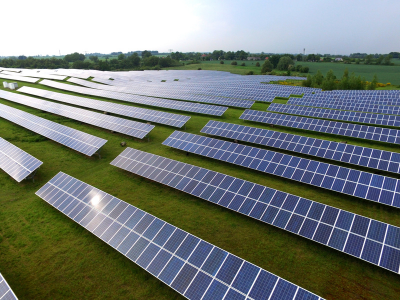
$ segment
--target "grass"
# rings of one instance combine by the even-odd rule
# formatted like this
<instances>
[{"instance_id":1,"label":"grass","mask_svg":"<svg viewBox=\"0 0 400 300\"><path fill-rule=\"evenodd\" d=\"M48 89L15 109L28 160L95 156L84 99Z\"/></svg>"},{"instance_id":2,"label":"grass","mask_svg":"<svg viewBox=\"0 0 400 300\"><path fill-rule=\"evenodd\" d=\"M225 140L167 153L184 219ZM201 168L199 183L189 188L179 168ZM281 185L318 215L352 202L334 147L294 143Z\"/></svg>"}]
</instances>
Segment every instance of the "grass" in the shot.
<instances>
[{"instance_id":1,"label":"grass","mask_svg":"<svg viewBox=\"0 0 400 300\"><path fill-rule=\"evenodd\" d=\"M0 136L44 162L38 172L34 182L24 181L18 184L4 172L0 172L0 270L20 299L184 299L180 295L162 283L39 198L34 193L57 173L62 171L144 210L170 223L311 291L327 299L397 299L400 292L400 276L332 249L165 186L145 179L114 167L109 164L123 149L120 145L120 141L126 141L128 146L234 176L327 204L395 225L400 227L400 215L398 210L368 201L309 186L233 165L192 154L187 156L181 151L160 145L175 130L170 127L156 124L156 128L149 134L150 142L134 139L102 129L4 100L0 99L1 103L109 140L101 150L102 159L86 156L36 134L4 119L0 119ZM264 124L245 122L238 119L244 109L229 108L223 117L218 118L188 113L179 113L190 116L186 131L197 134L210 119L265 128ZM353 144L399 152L397 146L358 140L348 140ZM275 126L274 130L333 140L338 139L334 136L295 130ZM18 82L19 86L23 85L72 94L37 84ZM264 103L256 103L252 108L264 111L268 105ZM122 103L118 101L106 100L110 102Z\"/></svg>"}]
</instances>

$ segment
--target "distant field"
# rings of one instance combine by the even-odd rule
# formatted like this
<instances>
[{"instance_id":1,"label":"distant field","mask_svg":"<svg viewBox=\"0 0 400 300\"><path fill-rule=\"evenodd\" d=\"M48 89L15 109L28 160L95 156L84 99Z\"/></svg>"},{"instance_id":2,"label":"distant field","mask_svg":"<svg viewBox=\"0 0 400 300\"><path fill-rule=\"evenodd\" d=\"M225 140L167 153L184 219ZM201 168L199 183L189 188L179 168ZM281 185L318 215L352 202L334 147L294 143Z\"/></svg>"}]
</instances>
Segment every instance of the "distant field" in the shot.
<instances>
[{"instance_id":1,"label":"distant field","mask_svg":"<svg viewBox=\"0 0 400 300\"><path fill-rule=\"evenodd\" d=\"M315 74L319 69L324 75L331 69L332 69L337 77L341 77L345 69L348 68L349 72L353 72L357 75L364 76L366 80L371 81L375 73L378 77L378 81L382 83L386 83L390 82L391 84L400 85L400 65L389 66L366 65L362 64L356 65L356 64L330 63L299 62L296 64L300 64L303 66L309 66L311 74ZM399 63L398 59L392 61L397 61L397 65Z\"/></svg>"}]
</instances>

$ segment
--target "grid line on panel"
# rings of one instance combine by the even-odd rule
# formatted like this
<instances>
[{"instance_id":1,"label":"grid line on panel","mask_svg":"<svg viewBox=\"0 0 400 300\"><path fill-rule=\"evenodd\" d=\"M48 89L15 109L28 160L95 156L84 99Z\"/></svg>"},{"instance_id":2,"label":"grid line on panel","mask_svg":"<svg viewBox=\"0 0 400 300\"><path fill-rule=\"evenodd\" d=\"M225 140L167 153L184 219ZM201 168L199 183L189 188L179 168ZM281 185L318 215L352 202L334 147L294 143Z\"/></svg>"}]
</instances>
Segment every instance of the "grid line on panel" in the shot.
<instances>
[{"instance_id":1,"label":"grid line on panel","mask_svg":"<svg viewBox=\"0 0 400 300\"><path fill-rule=\"evenodd\" d=\"M332 121L295 116L252 110L246 110L240 117L240 119L287 127L326 133L347 137L357 138L389 143L396 144L400 144L400 131L396 129L392 129L370 126Z\"/></svg>"},{"instance_id":2,"label":"grid line on panel","mask_svg":"<svg viewBox=\"0 0 400 300\"><path fill-rule=\"evenodd\" d=\"M0 272L0 299L3 300L16 300L18 299L5 279Z\"/></svg>"},{"instance_id":3,"label":"grid line on panel","mask_svg":"<svg viewBox=\"0 0 400 300\"><path fill-rule=\"evenodd\" d=\"M400 228L313 201L213 171L130 148L126 148L111 164L112 165L203 199L296 234L307 238L392 271L398 274L400 263L400 244L397 239L400 234ZM386 260L378 263L375 254L386 251ZM363 250L357 248L360 240L365 240L369 244ZM390 228L391 235L383 237L382 233L386 228ZM372 226L366 227L366 220ZM355 247L358 251L352 251ZM347 240L348 235L352 238Z\"/></svg>"},{"instance_id":4,"label":"grid line on panel","mask_svg":"<svg viewBox=\"0 0 400 300\"><path fill-rule=\"evenodd\" d=\"M276 276L196 237L123 201L97 189L64 173L60 172L41 188L36 193L39 197L100 238L128 258L179 293L190 299L200 299L204 296L209 296L207 286L212 285L217 285L231 294L245 299L245 287L253 284L254 278L242 276L240 280L231 286L229 282L224 281L224 277L215 276L216 268L226 268L226 256L232 257L241 263L245 263L258 272L262 271L271 276ZM256 297L249 297L249 299L265 299L269 297L270 293L262 293ZM317 296L300 288L310 299L321 299ZM299 289L295 285L288 283L291 289ZM212 299L222 299L222 297L215 297ZM120 212L129 210L126 214ZM216 251L221 255L215 256Z\"/></svg>"}]
</instances>

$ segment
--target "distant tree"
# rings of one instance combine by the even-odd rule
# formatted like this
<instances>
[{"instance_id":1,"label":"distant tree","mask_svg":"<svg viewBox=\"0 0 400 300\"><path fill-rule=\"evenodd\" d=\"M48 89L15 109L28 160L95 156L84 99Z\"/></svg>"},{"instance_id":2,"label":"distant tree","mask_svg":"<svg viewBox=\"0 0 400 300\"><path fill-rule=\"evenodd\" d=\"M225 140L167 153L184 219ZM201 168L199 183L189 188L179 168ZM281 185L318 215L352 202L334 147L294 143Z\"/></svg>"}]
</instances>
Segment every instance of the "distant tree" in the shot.
<instances>
[{"instance_id":1,"label":"distant tree","mask_svg":"<svg viewBox=\"0 0 400 300\"><path fill-rule=\"evenodd\" d=\"M386 55L383 60L382 64L385 65L391 65L391 63L392 55L388 54L390 55Z\"/></svg>"},{"instance_id":2,"label":"distant tree","mask_svg":"<svg viewBox=\"0 0 400 300\"><path fill-rule=\"evenodd\" d=\"M136 68L140 66L140 58L136 52L135 51L132 55L128 56L126 60L127 60L127 64L128 68Z\"/></svg>"},{"instance_id":3,"label":"distant tree","mask_svg":"<svg viewBox=\"0 0 400 300\"><path fill-rule=\"evenodd\" d=\"M302 86L307 87L311 87L312 85L312 79L311 75L308 75L306 80L302 82Z\"/></svg>"},{"instance_id":4,"label":"distant tree","mask_svg":"<svg viewBox=\"0 0 400 300\"><path fill-rule=\"evenodd\" d=\"M122 53L118 55L118 60L119 60L121 61L125 59L125 55Z\"/></svg>"},{"instance_id":5,"label":"distant tree","mask_svg":"<svg viewBox=\"0 0 400 300\"><path fill-rule=\"evenodd\" d=\"M19 60L23 60L27 59L27 57L23 55L19 56L18 57Z\"/></svg>"},{"instance_id":6,"label":"distant tree","mask_svg":"<svg viewBox=\"0 0 400 300\"><path fill-rule=\"evenodd\" d=\"M150 51L146 50L145 50L143 51L142 51L141 55L143 59L146 58L153 56L152 55Z\"/></svg>"},{"instance_id":7,"label":"distant tree","mask_svg":"<svg viewBox=\"0 0 400 300\"><path fill-rule=\"evenodd\" d=\"M373 79L371 82L367 87L368 90L375 90L377 86L378 80L377 76L375 73Z\"/></svg>"},{"instance_id":8,"label":"distant tree","mask_svg":"<svg viewBox=\"0 0 400 300\"><path fill-rule=\"evenodd\" d=\"M255 66L258 67L260 67L260 63L258 61Z\"/></svg>"},{"instance_id":9,"label":"distant tree","mask_svg":"<svg viewBox=\"0 0 400 300\"><path fill-rule=\"evenodd\" d=\"M277 67L278 70L288 70L290 65L291 66L295 64L294 63L292 59L288 56L284 56L279 59L279 61Z\"/></svg>"},{"instance_id":10,"label":"distant tree","mask_svg":"<svg viewBox=\"0 0 400 300\"><path fill-rule=\"evenodd\" d=\"M265 61L262 66L261 71L261 73L265 73L270 72L273 70L273 65L269 60L265 60Z\"/></svg>"},{"instance_id":11,"label":"distant tree","mask_svg":"<svg viewBox=\"0 0 400 300\"><path fill-rule=\"evenodd\" d=\"M324 90L334 90L337 88L336 85L336 77L333 72L333 70L329 70L325 78L325 80L323 80L321 87Z\"/></svg>"},{"instance_id":12,"label":"distant tree","mask_svg":"<svg viewBox=\"0 0 400 300\"><path fill-rule=\"evenodd\" d=\"M309 71L309 67L306 66L301 68L301 73L308 73Z\"/></svg>"},{"instance_id":13,"label":"distant tree","mask_svg":"<svg viewBox=\"0 0 400 300\"><path fill-rule=\"evenodd\" d=\"M367 55L365 58L365 60L364 64L368 64L366 65L372 64L374 56L373 58L373 55L369 54L371 55Z\"/></svg>"},{"instance_id":14,"label":"distant tree","mask_svg":"<svg viewBox=\"0 0 400 300\"><path fill-rule=\"evenodd\" d=\"M148 57L143 59L143 65L146 66L150 67L154 67L159 64L159 58L156 56L150 56Z\"/></svg>"},{"instance_id":15,"label":"distant tree","mask_svg":"<svg viewBox=\"0 0 400 300\"><path fill-rule=\"evenodd\" d=\"M313 86L315 87L319 87L322 83L324 79L324 78L321 72L320 71L319 69L316 74L313 77Z\"/></svg>"},{"instance_id":16,"label":"distant tree","mask_svg":"<svg viewBox=\"0 0 400 300\"><path fill-rule=\"evenodd\" d=\"M64 60L68 62L83 61L85 60L85 56L86 55L82 54L75 52L76 53L66 55L64 58Z\"/></svg>"},{"instance_id":17,"label":"distant tree","mask_svg":"<svg viewBox=\"0 0 400 300\"><path fill-rule=\"evenodd\" d=\"M384 56L382 55L380 55L376 60L376 64L378 65L382 64L383 60L384 60Z\"/></svg>"},{"instance_id":18,"label":"distant tree","mask_svg":"<svg viewBox=\"0 0 400 300\"><path fill-rule=\"evenodd\" d=\"M296 56L296 60L298 61L302 61L303 57L301 54L299 54Z\"/></svg>"},{"instance_id":19,"label":"distant tree","mask_svg":"<svg viewBox=\"0 0 400 300\"><path fill-rule=\"evenodd\" d=\"M231 64L232 65L237 65L237 62L236 61L232 61Z\"/></svg>"},{"instance_id":20,"label":"distant tree","mask_svg":"<svg viewBox=\"0 0 400 300\"><path fill-rule=\"evenodd\" d=\"M234 60L235 58L235 53L233 51L230 51L226 52L224 56L225 56L225 59L230 60Z\"/></svg>"},{"instance_id":21,"label":"distant tree","mask_svg":"<svg viewBox=\"0 0 400 300\"><path fill-rule=\"evenodd\" d=\"M355 64L360 64L360 59L358 57L355 61Z\"/></svg>"},{"instance_id":22,"label":"distant tree","mask_svg":"<svg viewBox=\"0 0 400 300\"><path fill-rule=\"evenodd\" d=\"M98 62L98 56L93 56L95 55L91 56L90 55L89 59L94 62Z\"/></svg>"},{"instance_id":23,"label":"distant tree","mask_svg":"<svg viewBox=\"0 0 400 300\"><path fill-rule=\"evenodd\" d=\"M243 50L239 50L241 51L238 51L235 53L236 59L241 60L248 59L246 58L250 55L248 53Z\"/></svg>"}]
</instances>

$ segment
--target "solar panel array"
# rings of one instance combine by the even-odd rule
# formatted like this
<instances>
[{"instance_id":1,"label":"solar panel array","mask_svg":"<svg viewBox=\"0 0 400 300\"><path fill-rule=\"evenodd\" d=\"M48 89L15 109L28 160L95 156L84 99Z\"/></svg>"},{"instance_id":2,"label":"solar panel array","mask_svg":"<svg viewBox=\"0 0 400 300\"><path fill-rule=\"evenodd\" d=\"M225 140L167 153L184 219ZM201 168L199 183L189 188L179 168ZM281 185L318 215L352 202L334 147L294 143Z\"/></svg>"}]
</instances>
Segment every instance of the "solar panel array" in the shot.
<instances>
[{"instance_id":1,"label":"solar panel array","mask_svg":"<svg viewBox=\"0 0 400 300\"><path fill-rule=\"evenodd\" d=\"M256 219L333 248L399 274L400 262L400 228L342 210L260 185L206 169L137 150L127 147L111 164L128 171L222 206Z\"/></svg>"},{"instance_id":2,"label":"solar panel array","mask_svg":"<svg viewBox=\"0 0 400 300\"><path fill-rule=\"evenodd\" d=\"M333 165L312 160L253 147L193 134L175 131L163 144L171 147L238 165L263 172L334 191L400 208L400 185L399 180L393 178Z\"/></svg>"},{"instance_id":3,"label":"solar panel array","mask_svg":"<svg viewBox=\"0 0 400 300\"><path fill-rule=\"evenodd\" d=\"M337 110L325 109L310 107L306 107L294 105L281 104L277 103L272 103L267 110L269 111L282 113L296 115L307 116L326 119L331 119L352 122L381 125L386 126L391 126L400 127L400 116L381 114L365 113L361 112L345 111Z\"/></svg>"},{"instance_id":4,"label":"solar panel array","mask_svg":"<svg viewBox=\"0 0 400 300\"><path fill-rule=\"evenodd\" d=\"M0 137L0 168L4 170L8 174L18 182L20 182L31 174L42 165L42 162L4 139Z\"/></svg>"},{"instance_id":5,"label":"solar panel array","mask_svg":"<svg viewBox=\"0 0 400 300\"><path fill-rule=\"evenodd\" d=\"M49 80L44 80L39 83L49 86L64 90L82 94L106 98L118 100L138 104L158 107L176 110L191 112L203 114L219 116L223 115L227 108L227 107L194 103L186 103L188 102L170 100L140 96L110 91L100 90L66 84L63 83L53 82Z\"/></svg>"},{"instance_id":6,"label":"solar panel array","mask_svg":"<svg viewBox=\"0 0 400 300\"><path fill-rule=\"evenodd\" d=\"M117 114L133 118L180 128L186 124L190 117L182 115L169 113L141 108L102 101L59 93L49 91L40 89L24 86L17 91L24 93L62 102L93 109Z\"/></svg>"},{"instance_id":7,"label":"solar panel array","mask_svg":"<svg viewBox=\"0 0 400 300\"><path fill-rule=\"evenodd\" d=\"M0 91L0 98L1 98L38 109L52 113L100 127L141 139L145 137L155 126L128 120L121 118L98 113L82 109L60 104L18 94L4 91Z\"/></svg>"},{"instance_id":8,"label":"solar panel array","mask_svg":"<svg viewBox=\"0 0 400 300\"><path fill-rule=\"evenodd\" d=\"M32 70L22 69L21 72L17 73L13 72L6 72L8 71L3 72L3 74L10 75L15 75L24 77L28 77L41 78L59 80L63 80L67 78L67 76L63 76L50 74L46 74L46 73L42 71L38 71ZM36 81L38 80L37 78Z\"/></svg>"},{"instance_id":9,"label":"solar panel array","mask_svg":"<svg viewBox=\"0 0 400 300\"><path fill-rule=\"evenodd\" d=\"M287 105L288 104L319 107L327 108L344 110L365 112L381 114L387 114L400 115L400 107L395 106L381 105L366 103L356 103L352 102L348 103L344 103L332 104L328 102L322 101L313 101L299 100L299 98L291 98L287 101Z\"/></svg>"},{"instance_id":10,"label":"solar panel array","mask_svg":"<svg viewBox=\"0 0 400 300\"><path fill-rule=\"evenodd\" d=\"M90 156L97 152L97 151L108 141L97 137L69 127L44 119L20 110L1 104L0 105L0 117L1 117L32 131L73 149L86 155Z\"/></svg>"},{"instance_id":11,"label":"solar panel array","mask_svg":"<svg viewBox=\"0 0 400 300\"><path fill-rule=\"evenodd\" d=\"M0 300L16 300L18 299L0 272Z\"/></svg>"},{"instance_id":12,"label":"solar panel array","mask_svg":"<svg viewBox=\"0 0 400 300\"><path fill-rule=\"evenodd\" d=\"M11 80L24 81L22 82L36 83L39 79L37 78L33 78L16 75L9 75L2 72L0 74L0 78L5 79Z\"/></svg>"},{"instance_id":13,"label":"solar panel array","mask_svg":"<svg viewBox=\"0 0 400 300\"><path fill-rule=\"evenodd\" d=\"M252 110L246 110L240 117L240 119L276 125L312 131L332 134L356 138L371 140L396 144L400 144L400 130L392 129L378 127L347 123L302 117Z\"/></svg>"},{"instance_id":14,"label":"solar panel array","mask_svg":"<svg viewBox=\"0 0 400 300\"><path fill-rule=\"evenodd\" d=\"M41 188L36 194L57 209L163 282L188 299L255 299L304 299L317 300L319 297L287 281L205 241L174 226L127 203L64 173L60 172Z\"/></svg>"},{"instance_id":15,"label":"solar panel array","mask_svg":"<svg viewBox=\"0 0 400 300\"><path fill-rule=\"evenodd\" d=\"M258 144L314 156L337 161L395 173L400 173L400 153L392 152L331 141L297 135L235 124L216 121L209 121L201 130L202 133Z\"/></svg>"}]
</instances>

